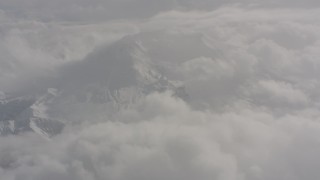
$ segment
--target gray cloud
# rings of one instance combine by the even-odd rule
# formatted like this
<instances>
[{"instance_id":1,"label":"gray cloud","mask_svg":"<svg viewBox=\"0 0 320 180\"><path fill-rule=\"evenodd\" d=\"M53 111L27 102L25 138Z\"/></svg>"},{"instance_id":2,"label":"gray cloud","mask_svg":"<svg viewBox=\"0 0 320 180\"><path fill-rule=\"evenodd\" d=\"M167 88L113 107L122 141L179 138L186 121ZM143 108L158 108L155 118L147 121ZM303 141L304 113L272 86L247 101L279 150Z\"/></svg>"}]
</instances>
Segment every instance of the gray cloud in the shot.
<instances>
[{"instance_id":1,"label":"gray cloud","mask_svg":"<svg viewBox=\"0 0 320 180\"><path fill-rule=\"evenodd\" d=\"M301 178L312 179L317 176L317 151L320 147L316 145L319 128L318 123L311 119L301 116L285 116L281 118L274 118L269 112L262 110L253 110L243 107L232 112L216 113L197 111L191 110L183 101L173 98L168 94L156 94L145 97L135 108L119 113L116 117L117 122L106 122L86 127L79 131L69 130L47 142L40 140L33 136L1 138L1 165L2 171L1 177L9 177L6 179L41 179L45 178L76 179L163 179L193 179L197 178L206 179L282 179Z\"/></svg>"},{"instance_id":2,"label":"gray cloud","mask_svg":"<svg viewBox=\"0 0 320 180\"><path fill-rule=\"evenodd\" d=\"M49 139L43 138L37 133L30 132L0 137L0 178L6 180L82 180L146 180L150 179L189 180L197 179L238 180L304 180L319 179L319 97L319 19L320 10L316 1L304 1L304 5L297 1L247 1L240 4L236 1L149 1L135 0L113 1L22 1L11 1L0 1L1 12L0 39L0 103L10 93L18 91L20 95L41 94L43 90L48 91L32 108L38 113L63 122L66 126L61 133Z\"/></svg>"},{"instance_id":3,"label":"gray cloud","mask_svg":"<svg viewBox=\"0 0 320 180\"><path fill-rule=\"evenodd\" d=\"M58 0L54 1L38 0L30 0L26 1L20 0L11 0L13 1L0 0L0 7L7 15L15 17L31 19L40 19L46 21L100 21L116 19L132 19L147 18L161 12L177 9L184 10L212 10L220 7L232 5L250 6L257 7L303 7L310 8L319 7L319 2L315 0L306 0L302 2L297 0L273 0L269 1L257 0L245 0L241 1L237 0L200 0L196 1L190 0L164 0L160 1L152 0L107 0L103 1L99 0Z\"/></svg>"}]
</instances>

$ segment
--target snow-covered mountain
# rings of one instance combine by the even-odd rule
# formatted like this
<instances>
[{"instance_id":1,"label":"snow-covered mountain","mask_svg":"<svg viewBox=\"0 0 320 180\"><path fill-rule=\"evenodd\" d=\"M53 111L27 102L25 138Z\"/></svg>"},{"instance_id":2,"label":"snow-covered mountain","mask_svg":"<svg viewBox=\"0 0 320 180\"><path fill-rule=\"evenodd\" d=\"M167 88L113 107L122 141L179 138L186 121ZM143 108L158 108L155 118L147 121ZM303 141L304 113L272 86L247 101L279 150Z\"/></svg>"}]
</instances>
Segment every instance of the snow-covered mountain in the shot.
<instances>
[{"instance_id":1,"label":"snow-covered mountain","mask_svg":"<svg viewBox=\"0 0 320 180\"><path fill-rule=\"evenodd\" d=\"M183 84L179 79L173 76L170 77L164 76L164 72L172 66L178 66L177 62L183 61L187 59L192 59L201 55L213 55L212 50L205 45L200 36L197 35L187 36L168 34L161 32L153 33L141 33L137 35L131 35L124 38L113 44L98 48L83 60L75 62L62 66L58 71L54 78L48 78L46 83L44 83L40 86L35 86L25 87L31 94L24 94L18 91L19 96L7 97L3 92L0 109L0 134L5 135L12 134L16 134L27 131L33 131L46 137L52 136L61 132L64 126L70 123L76 123L87 121L102 120L120 109L125 108L129 106L141 97L154 92L172 91L175 96L187 99L188 95L185 91ZM99 117L91 118L92 113ZM181 52L188 49L191 51ZM49 86L42 86L46 84Z\"/></svg>"},{"instance_id":2,"label":"snow-covered mountain","mask_svg":"<svg viewBox=\"0 0 320 180\"><path fill-rule=\"evenodd\" d=\"M0 134L2 135L17 134L28 131L33 131L45 137L50 137L61 132L64 126L62 122L56 119L52 119L46 115L46 103L50 102L55 96L53 89L48 89L48 93L40 97L25 96L13 98L6 98L1 101L0 108L0 113L1 117L0 122Z\"/></svg>"}]
</instances>

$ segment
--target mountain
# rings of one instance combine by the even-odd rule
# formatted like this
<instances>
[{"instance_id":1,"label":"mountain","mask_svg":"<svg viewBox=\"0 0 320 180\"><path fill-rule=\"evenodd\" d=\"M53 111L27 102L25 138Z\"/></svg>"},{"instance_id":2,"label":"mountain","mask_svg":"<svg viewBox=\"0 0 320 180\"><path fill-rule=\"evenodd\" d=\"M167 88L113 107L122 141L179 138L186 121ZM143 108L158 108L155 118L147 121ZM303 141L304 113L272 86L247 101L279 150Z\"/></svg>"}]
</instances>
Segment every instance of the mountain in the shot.
<instances>
[{"instance_id":1,"label":"mountain","mask_svg":"<svg viewBox=\"0 0 320 180\"><path fill-rule=\"evenodd\" d=\"M64 125L61 121L52 119L48 117L45 112L46 110L45 103L54 97L53 90L48 88L48 93L41 97L35 97L29 96L10 98L5 98L1 101L0 106L0 135L18 134L24 132L29 131L33 131L45 137L50 137L61 132Z\"/></svg>"},{"instance_id":2,"label":"mountain","mask_svg":"<svg viewBox=\"0 0 320 180\"><path fill-rule=\"evenodd\" d=\"M17 134L27 131L33 131L45 137L50 137L60 133L65 125L87 121L102 121L107 117L120 109L128 107L141 97L154 92L172 91L174 95L183 99L187 100L188 96L183 85L183 81L167 72L172 67L178 67L182 62L202 56L212 56L216 54L212 49L208 47L204 41L202 36L198 34L186 35L180 35L161 32L145 32L134 35L130 35L110 45L100 47L88 55L84 60L70 63L59 68L54 78L42 79L38 85L30 85L30 87L25 87L24 92L18 92L19 96L9 97L4 97L8 94L3 94L0 107L0 135ZM167 73L170 77L163 75Z\"/></svg>"},{"instance_id":3,"label":"mountain","mask_svg":"<svg viewBox=\"0 0 320 180\"><path fill-rule=\"evenodd\" d=\"M144 32L134 35L130 35L110 45L98 47L83 60L65 64L55 71L57 72L52 78L40 77L28 86L24 86L21 90L11 94L5 93L1 93L0 116L0 134L4 135L13 134L18 134L22 132L31 131L35 132L45 137L50 137L60 133L66 125L87 121L91 122L100 121L105 121L109 115L129 106L145 95L155 92L172 91L174 95L188 101L188 94L185 89L183 79L175 74L175 69L178 69L185 61L204 56L211 57L216 56L218 53L209 47L202 34L177 34L165 32Z\"/></svg>"}]
</instances>

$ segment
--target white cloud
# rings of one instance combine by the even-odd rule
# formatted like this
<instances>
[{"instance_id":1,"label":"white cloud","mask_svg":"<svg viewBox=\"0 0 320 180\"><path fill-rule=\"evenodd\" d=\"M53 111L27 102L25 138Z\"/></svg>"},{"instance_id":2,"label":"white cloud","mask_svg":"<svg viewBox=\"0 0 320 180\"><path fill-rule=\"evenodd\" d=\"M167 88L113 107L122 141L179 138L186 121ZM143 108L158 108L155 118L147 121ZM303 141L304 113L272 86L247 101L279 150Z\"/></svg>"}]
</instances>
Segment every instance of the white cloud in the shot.
<instances>
[{"instance_id":1,"label":"white cloud","mask_svg":"<svg viewBox=\"0 0 320 180\"><path fill-rule=\"evenodd\" d=\"M282 82L269 81L261 80L263 81L259 81L257 85L258 85L257 89L253 90L258 94L263 94L262 97L258 97L256 98L263 101L264 98L263 95L266 95L268 100L281 102L280 104L285 103L291 103L295 104L295 103L299 104L300 103L305 104L303 103L308 103L308 97L301 91L296 89L290 84Z\"/></svg>"},{"instance_id":2,"label":"white cloud","mask_svg":"<svg viewBox=\"0 0 320 180\"><path fill-rule=\"evenodd\" d=\"M316 144L320 126L311 120L296 116L291 116L280 118L275 118L266 111L261 110L257 111L243 108L234 112L216 113L191 110L185 103L166 94L155 94L145 97L137 107L133 107L130 111L134 111L136 115L132 117L132 113L121 112L114 118L118 121L110 121L84 127L77 131L67 131L47 142L39 139L33 135L1 138L1 159L2 177L9 179L41 179L45 178L74 179L164 179L213 179L280 179L301 178L312 179L317 176L317 167L311 159L317 157L316 152L320 147ZM152 108L150 109L141 108L141 106ZM297 167L300 171L294 171ZM126 122L121 122L123 118ZM309 176L305 175L307 171Z\"/></svg>"},{"instance_id":3,"label":"white cloud","mask_svg":"<svg viewBox=\"0 0 320 180\"><path fill-rule=\"evenodd\" d=\"M320 82L318 70L319 66L319 3L311 0L302 2L282 0L265 2L252 0L240 3L236 1L189 1L185 0L165 1L126 0L120 1L39 1L0 1L0 40L0 101L8 92L18 91L23 94L38 92L38 87L61 89L61 97L48 103L55 116L63 119L67 124L63 132L49 140L45 140L33 133L25 133L15 136L0 137L0 178L6 180L41 180L45 179L78 180L146 180L150 179L187 180L201 179L234 180L304 180L319 179L319 135L320 130L319 93ZM130 101L126 107L115 112L108 109L115 106L98 102L87 102L90 96L111 93L106 91L105 87L111 88L118 95L127 93L122 102ZM155 76L162 81L154 87L176 84L183 86L187 96L183 100L169 91L141 93L134 100L130 99L142 86L145 91L155 91L149 87Z\"/></svg>"}]
</instances>

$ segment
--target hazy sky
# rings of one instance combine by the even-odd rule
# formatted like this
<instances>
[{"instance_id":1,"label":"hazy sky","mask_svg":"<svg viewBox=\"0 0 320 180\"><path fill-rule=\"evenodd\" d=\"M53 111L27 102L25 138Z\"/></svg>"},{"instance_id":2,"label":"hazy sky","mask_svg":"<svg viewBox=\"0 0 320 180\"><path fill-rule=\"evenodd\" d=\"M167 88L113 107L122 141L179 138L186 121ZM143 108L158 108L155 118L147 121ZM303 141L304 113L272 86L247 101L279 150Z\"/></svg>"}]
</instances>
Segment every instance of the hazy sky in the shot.
<instances>
[{"instance_id":1,"label":"hazy sky","mask_svg":"<svg viewBox=\"0 0 320 180\"><path fill-rule=\"evenodd\" d=\"M24 95L41 93L49 88L56 88L62 95L48 104L48 114L65 122L66 126L62 133L48 140L35 133L25 133L15 136L0 137L0 180L198 180L319 180L320 154L320 70L320 0L272 0L268 1L256 0L50 0L0 0L0 101L5 94L14 92ZM106 89L117 92L122 99L117 100L125 105L116 111L109 112L109 106L99 102L76 101L74 97L103 93ZM171 84L183 88L185 96L177 96L171 88ZM156 81L156 76L160 79L154 87L150 85Z\"/></svg>"}]
</instances>

